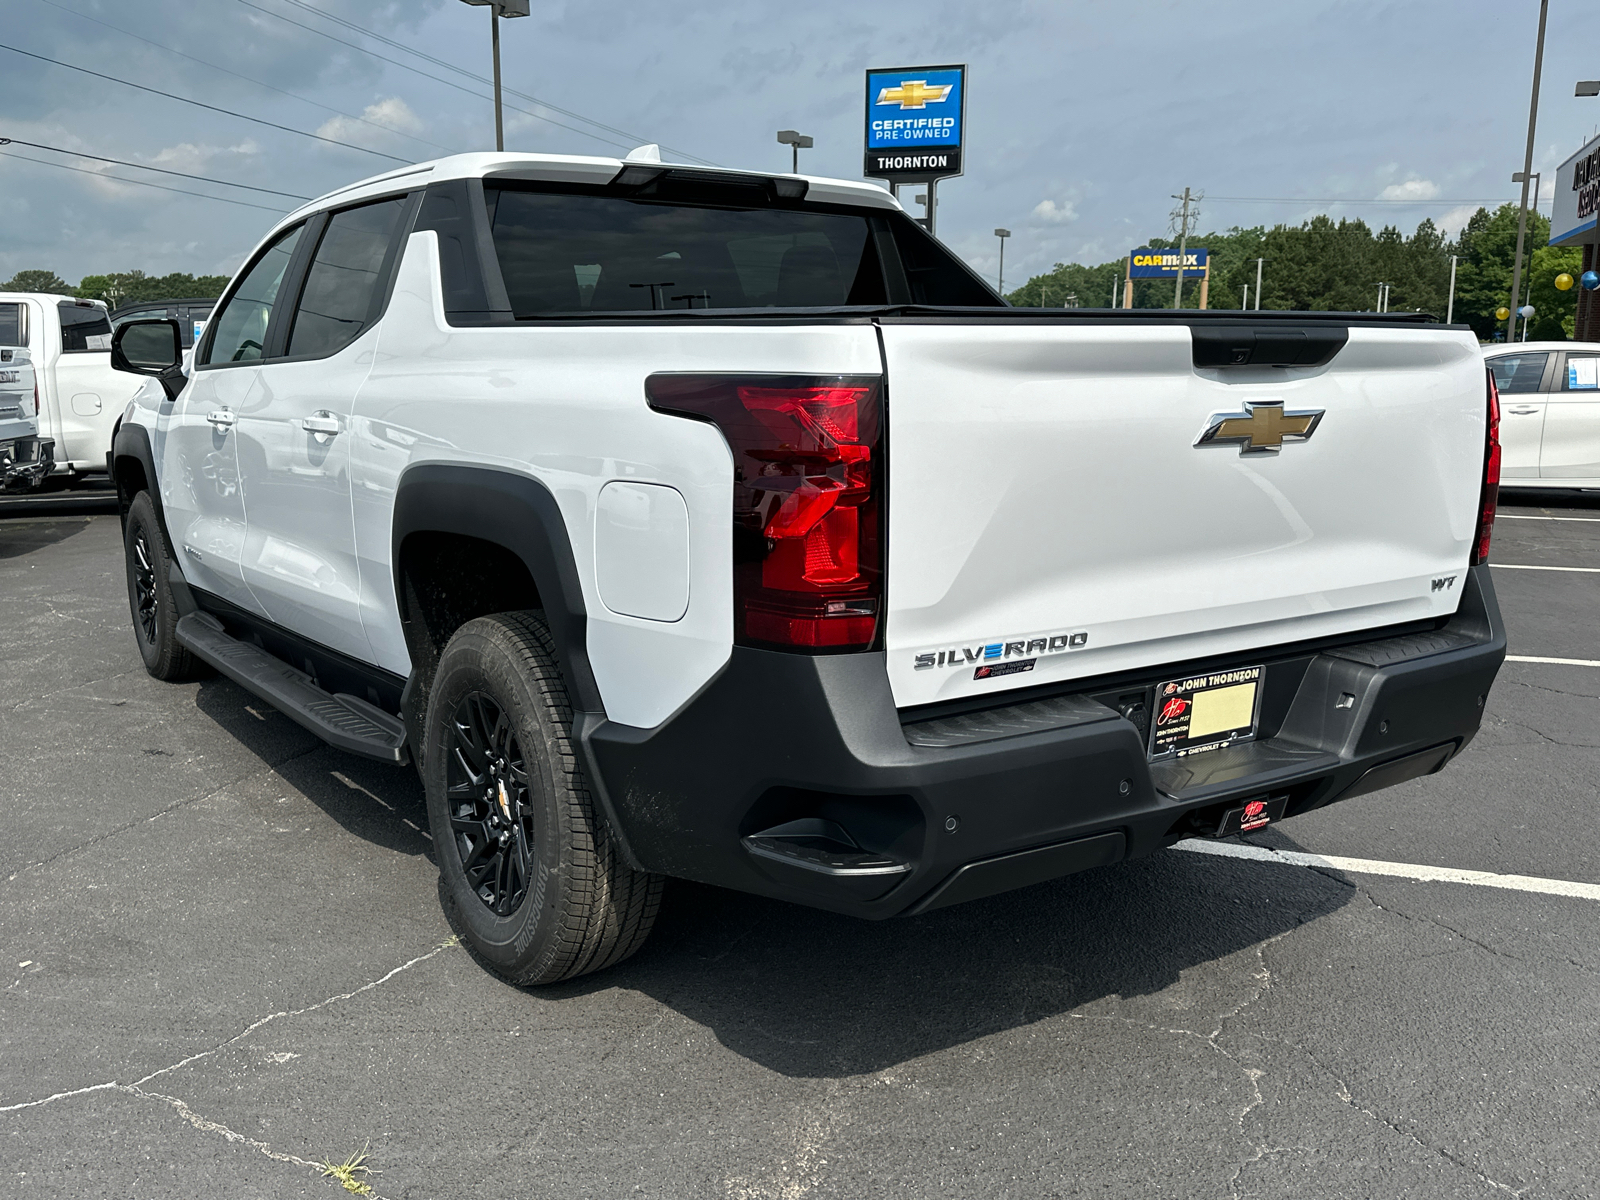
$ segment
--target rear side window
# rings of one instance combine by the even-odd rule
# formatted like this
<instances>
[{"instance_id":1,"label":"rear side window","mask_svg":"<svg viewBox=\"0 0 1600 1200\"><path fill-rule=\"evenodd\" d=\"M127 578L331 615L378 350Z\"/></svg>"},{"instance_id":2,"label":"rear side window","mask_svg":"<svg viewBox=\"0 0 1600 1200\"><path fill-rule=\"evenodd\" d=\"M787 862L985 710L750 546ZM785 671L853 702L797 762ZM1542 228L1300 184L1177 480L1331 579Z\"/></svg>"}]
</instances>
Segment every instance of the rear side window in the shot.
<instances>
[{"instance_id":1,"label":"rear side window","mask_svg":"<svg viewBox=\"0 0 1600 1200\"><path fill-rule=\"evenodd\" d=\"M999 304L997 297L928 233L909 219L894 222L895 243L901 259L912 303L922 305L993 307Z\"/></svg>"},{"instance_id":2,"label":"rear side window","mask_svg":"<svg viewBox=\"0 0 1600 1200\"><path fill-rule=\"evenodd\" d=\"M1566 353L1566 390L1593 390L1600 389L1600 354L1570 352Z\"/></svg>"},{"instance_id":3,"label":"rear side window","mask_svg":"<svg viewBox=\"0 0 1600 1200\"><path fill-rule=\"evenodd\" d=\"M330 218L308 270L285 353L296 357L332 355L351 343L376 319L382 298L380 286L387 258L407 200L403 197L340 211Z\"/></svg>"},{"instance_id":4,"label":"rear side window","mask_svg":"<svg viewBox=\"0 0 1600 1200\"><path fill-rule=\"evenodd\" d=\"M262 357L271 312L303 227L297 226L283 234L267 248L247 270L217 317L215 333L205 353L205 364L218 364L259 361Z\"/></svg>"},{"instance_id":5,"label":"rear side window","mask_svg":"<svg viewBox=\"0 0 1600 1200\"><path fill-rule=\"evenodd\" d=\"M0 303L0 346L18 347L27 345L23 308L22 303Z\"/></svg>"},{"instance_id":6,"label":"rear side window","mask_svg":"<svg viewBox=\"0 0 1600 1200\"><path fill-rule=\"evenodd\" d=\"M109 351L112 331L107 310L91 305L82 307L70 301L60 303L58 307L62 328L62 350L67 353Z\"/></svg>"},{"instance_id":7,"label":"rear side window","mask_svg":"<svg viewBox=\"0 0 1600 1200\"><path fill-rule=\"evenodd\" d=\"M1538 393L1549 356L1548 352L1530 352L1493 357L1488 361L1498 390L1501 394Z\"/></svg>"},{"instance_id":8,"label":"rear side window","mask_svg":"<svg viewBox=\"0 0 1600 1200\"><path fill-rule=\"evenodd\" d=\"M786 209L698 206L610 196L488 189L486 195L494 245L513 312L519 318L558 313L883 305L887 295L867 216Z\"/></svg>"}]
</instances>

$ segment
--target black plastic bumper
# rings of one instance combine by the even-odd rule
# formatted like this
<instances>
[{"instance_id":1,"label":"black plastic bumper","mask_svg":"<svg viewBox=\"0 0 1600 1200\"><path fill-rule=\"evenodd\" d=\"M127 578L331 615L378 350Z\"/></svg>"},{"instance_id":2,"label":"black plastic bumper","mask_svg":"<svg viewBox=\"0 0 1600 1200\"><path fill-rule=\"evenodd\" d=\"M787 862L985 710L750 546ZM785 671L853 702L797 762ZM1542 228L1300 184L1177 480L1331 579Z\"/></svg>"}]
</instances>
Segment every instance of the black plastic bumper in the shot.
<instances>
[{"instance_id":1,"label":"black plastic bumper","mask_svg":"<svg viewBox=\"0 0 1600 1200\"><path fill-rule=\"evenodd\" d=\"M1487 568L1473 568L1465 579L1461 609L1444 627L1351 644L1271 650L1157 668L1134 680L1093 681L1076 694L1028 694L984 710L904 721L892 701L882 653L813 657L736 648L723 672L671 720L649 731L584 717L580 737L602 801L636 864L649 870L870 918L923 911L1150 852L1179 838L1217 832L1229 811L1258 797L1289 816L1438 770L1474 736L1506 645ZM1115 706L1149 682L1247 663L1267 665L1259 739L1241 746L1152 766L1142 731Z\"/></svg>"}]
</instances>

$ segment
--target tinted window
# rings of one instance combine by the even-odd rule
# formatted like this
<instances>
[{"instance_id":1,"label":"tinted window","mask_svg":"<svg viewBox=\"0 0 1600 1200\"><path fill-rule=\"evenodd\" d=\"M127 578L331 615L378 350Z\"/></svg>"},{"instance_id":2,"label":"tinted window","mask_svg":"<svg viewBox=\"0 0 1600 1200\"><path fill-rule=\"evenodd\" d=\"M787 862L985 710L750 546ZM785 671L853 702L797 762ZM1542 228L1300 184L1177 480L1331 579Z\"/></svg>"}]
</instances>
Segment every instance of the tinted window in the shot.
<instances>
[{"instance_id":1,"label":"tinted window","mask_svg":"<svg viewBox=\"0 0 1600 1200\"><path fill-rule=\"evenodd\" d=\"M286 352L295 356L325 356L336 352L354 341L376 318L382 269L406 201L402 197L335 213L327 225L306 278Z\"/></svg>"},{"instance_id":2,"label":"tinted window","mask_svg":"<svg viewBox=\"0 0 1600 1200\"><path fill-rule=\"evenodd\" d=\"M62 352L82 352L105 351L110 350L111 326L107 310L94 305L80 306L72 302L62 302L58 306L62 328Z\"/></svg>"},{"instance_id":3,"label":"tinted window","mask_svg":"<svg viewBox=\"0 0 1600 1200\"><path fill-rule=\"evenodd\" d=\"M248 268L217 319L216 332L205 358L206 363L250 362L261 360L271 311L303 226L297 226L282 235Z\"/></svg>"},{"instance_id":4,"label":"tinted window","mask_svg":"<svg viewBox=\"0 0 1600 1200\"><path fill-rule=\"evenodd\" d=\"M1548 352L1531 352L1520 354L1498 356L1489 359L1489 364L1494 376L1498 390L1503 394L1526 393L1537 392L1549 357Z\"/></svg>"},{"instance_id":5,"label":"tinted window","mask_svg":"<svg viewBox=\"0 0 1600 1200\"><path fill-rule=\"evenodd\" d=\"M895 241L906 276L911 302L915 304L994 307L1000 303L996 296L920 226L907 219L894 222Z\"/></svg>"},{"instance_id":6,"label":"tinted window","mask_svg":"<svg viewBox=\"0 0 1600 1200\"><path fill-rule=\"evenodd\" d=\"M547 313L577 312L881 305L887 300L867 217L769 208L707 207L611 197L491 189L486 193L496 251L513 311L519 318Z\"/></svg>"},{"instance_id":7,"label":"tinted window","mask_svg":"<svg viewBox=\"0 0 1600 1200\"><path fill-rule=\"evenodd\" d=\"M1587 354L1568 352L1566 356L1566 378L1565 383L1567 390L1591 390L1600 389L1600 356L1593 354Z\"/></svg>"},{"instance_id":8,"label":"tinted window","mask_svg":"<svg viewBox=\"0 0 1600 1200\"><path fill-rule=\"evenodd\" d=\"M21 303L0 303L0 346L18 347L27 345L24 335L24 326L23 307Z\"/></svg>"}]
</instances>

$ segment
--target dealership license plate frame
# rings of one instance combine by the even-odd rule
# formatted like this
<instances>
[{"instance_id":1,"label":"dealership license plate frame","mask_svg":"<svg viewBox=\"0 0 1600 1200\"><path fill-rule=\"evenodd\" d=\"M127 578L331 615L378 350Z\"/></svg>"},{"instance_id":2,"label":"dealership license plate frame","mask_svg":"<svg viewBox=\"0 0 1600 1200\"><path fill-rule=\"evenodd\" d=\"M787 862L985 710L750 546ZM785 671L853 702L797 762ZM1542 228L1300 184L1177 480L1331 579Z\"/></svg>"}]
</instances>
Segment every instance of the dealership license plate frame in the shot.
<instances>
[{"instance_id":1,"label":"dealership license plate frame","mask_svg":"<svg viewBox=\"0 0 1600 1200\"><path fill-rule=\"evenodd\" d=\"M1264 664L1226 670L1200 673L1181 679L1164 681L1157 685L1151 714L1148 753L1151 762L1179 759L1253 741L1258 735L1265 676ZM1172 702L1184 702L1182 710L1163 721ZM1190 735L1197 719L1201 719L1201 733ZM1247 687L1253 690L1245 698L1238 689ZM1248 709L1248 720L1238 720Z\"/></svg>"}]
</instances>

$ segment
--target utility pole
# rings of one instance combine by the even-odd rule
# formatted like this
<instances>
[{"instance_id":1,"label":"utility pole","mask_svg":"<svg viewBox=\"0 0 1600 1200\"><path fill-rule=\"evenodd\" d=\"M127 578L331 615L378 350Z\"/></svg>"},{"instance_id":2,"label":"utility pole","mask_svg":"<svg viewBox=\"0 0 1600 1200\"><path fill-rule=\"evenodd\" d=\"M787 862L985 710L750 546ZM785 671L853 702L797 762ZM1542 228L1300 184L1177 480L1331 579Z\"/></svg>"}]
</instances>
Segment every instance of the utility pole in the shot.
<instances>
[{"instance_id":1,"label":"utility pole","mask_svg":"<svg viewBox=\"0 0 1600 1200\"><path fill-rule=\"evenodd\" d=\"M1459 256L1451 255L1451 269L1446 324L1453 324L1453 308L1458 260Z\"/></svg>"},{"instance_id":2,"label":"utility pole","mask_svg":"<svg viewBox=\"0 0 1600 1200\"><path fill-rule=\"evenodd\" d=\"M1512 311L1508 326L1508 340L1515 341L1516 301L1521 288L1522 262L1526 233L1529 188L1535 140L1537 109L1548 8L1548 0L1540 0L1540 8L1524 163L1516 249L1513 272Z\"/></svg>"},{"instance_id":3,"label":"utility pole","mask_svg":"<svg viewBox=\"0 0 1600 1200\"><path fill-rule=\"evenodd\" d=\"M1255 309L1260 310L1260 304L1262 285L1263 258L1258 257L1257 261L1256 288L1255 293Z\"/></svg>"},{"instance_id":4,"label":"utility pole","mask_svg":"<svg viewBox=\"0 0 1600 1200\"><path fill-rule=\"evenodd\" d=\"M1182 293L1191 196L1191 190L1187 185L1181 197L1183 204L1182 210L1174 305L1174 309L1180 308ZM1175 199L1181 198L1173 195Z\"/></svg>"},{"instance_id":5,"label":"utility pole","mask_svg":"<svg viewBox=\"0 0 1600 1200\"><path fill-rule=\"evenodd\" d=\"M1243 287L1243 299L1241 311L1249 311L1250 284L1246 283Z\"/></svg>"},{"instance_id":6,"label":"utility pole","mask_svg":"<svg viewBox=\"0 0 1600 1200\"><path fill-rule=\"evenodd\" d=\"M998 284L997 290L1003 295L1003 284L1004 250L1005 242L1011 235L1010 229L996 228L993 233L1000 241Z\"/></svg>"}]
</instances>

